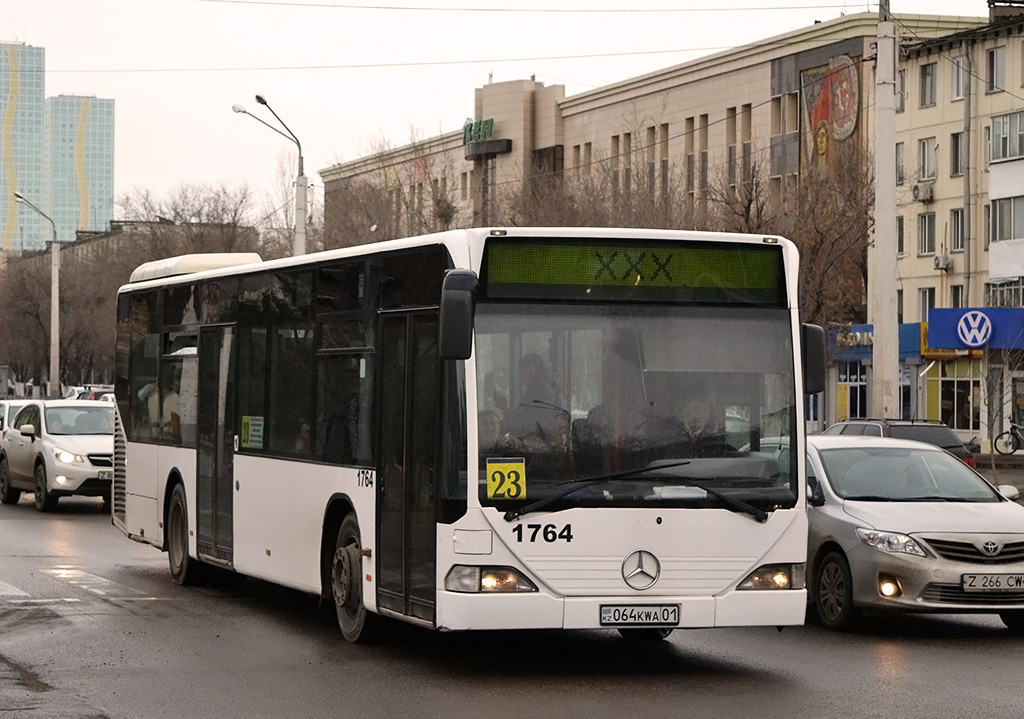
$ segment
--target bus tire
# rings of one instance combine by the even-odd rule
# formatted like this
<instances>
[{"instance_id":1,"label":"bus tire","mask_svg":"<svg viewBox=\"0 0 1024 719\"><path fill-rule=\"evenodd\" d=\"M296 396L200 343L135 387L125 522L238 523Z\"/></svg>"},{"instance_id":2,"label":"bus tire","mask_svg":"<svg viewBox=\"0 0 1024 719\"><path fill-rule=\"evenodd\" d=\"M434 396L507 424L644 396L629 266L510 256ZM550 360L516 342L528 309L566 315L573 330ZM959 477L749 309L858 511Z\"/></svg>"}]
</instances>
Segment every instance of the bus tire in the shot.
<instances>
[{"instance_id":1,"label":"bus tire","mask_svg":"<svg viewBox=\"0 0 1024 719\"><path fill-rule=\"evenodd\" d=\"M379 617L367 611L362 600L362 561L360 535L358 523L354 514L350 513L343 518L339 529L331 565L331 585L338 623L344 638L351 643L370 643L378 633Z\"/></svg>"},{"instance_id":2,"label":"bus tire","mask_svg":"<svg viewBox=\"0 0 1024 719\"><path fill-rule=\"evenodd\" d=\"M199 561L190 557L188 549L188 520L185 490L181 483L177 483L172 491L167 516L167 547L170 572L175 583L185 586L199 583L202 578L202 566Z\"/></svg>"},{"instance_id":3,"label":"bus tire","mask_svg":"<svg viewBox=\"0 0 1024 719\"><path fill-rule=\"evenodd\" d=\"M662 627L658 628L619 628L618 631L622 638L631 641L660 641L666 639L672 632L674 628L668 627Z\"/></svg>"},{"instance_id":4,"label":"bus tire","mask_svg":"<svg viewBox=\"0 0 1024 719\"><path fill-rule=\"evenodd\" d=\"M11 486L9 467L6 457L0 459L0 503L7 504L15 504L20 500L21 490Z\"/></svg>"}]
</instances>

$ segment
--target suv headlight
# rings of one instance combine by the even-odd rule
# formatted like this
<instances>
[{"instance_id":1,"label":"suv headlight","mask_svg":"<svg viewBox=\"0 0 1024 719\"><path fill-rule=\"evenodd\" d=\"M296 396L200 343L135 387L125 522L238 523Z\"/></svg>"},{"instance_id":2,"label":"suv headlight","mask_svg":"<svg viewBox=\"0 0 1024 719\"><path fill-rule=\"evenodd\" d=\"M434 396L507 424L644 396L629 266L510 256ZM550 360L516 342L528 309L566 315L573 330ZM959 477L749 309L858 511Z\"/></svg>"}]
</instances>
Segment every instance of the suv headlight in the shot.
<instances>
[{"instance_id":1,"label":"suv headlight","mask_svg":"<svg viewBox=\"0 0 1024 719\"><path fill-rule=\"evenodd\" d=\"M60 448L53 448L54 456L57 461L70 464L75 463L83 463L84 461L82 456Z\"/></svg>"},{"instance_id":2,"label":"suv headlight","mask_svg":"<svg viewBox=\"0 0 1024 719\"><path fill-rule=\"evenodd\" d=\"M864 543L879 550L890 553L903 553L923 557L927 556L923 548L912 538L905 534L900 533L880 531L862 528L857 528L857 534Z\"/></svg>"}]
</instances>

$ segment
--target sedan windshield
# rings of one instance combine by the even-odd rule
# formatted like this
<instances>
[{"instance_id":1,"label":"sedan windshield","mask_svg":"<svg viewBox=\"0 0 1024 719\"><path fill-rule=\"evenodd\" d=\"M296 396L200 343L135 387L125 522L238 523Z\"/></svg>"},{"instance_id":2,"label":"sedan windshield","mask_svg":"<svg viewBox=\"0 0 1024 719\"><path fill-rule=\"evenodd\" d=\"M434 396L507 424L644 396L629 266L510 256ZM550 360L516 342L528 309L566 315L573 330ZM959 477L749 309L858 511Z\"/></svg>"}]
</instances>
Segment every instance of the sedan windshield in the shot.
<instances>
[{"instance_id":1,"label":"sedan windshield","mask_svg":"<svg viewBox=\"0 0 1024 719\"><path fill-rule=\"evenodd\" d=\"M794 505L797 497L791 440L795 426L793 361L789 316L785 310L736 310L650 306L589 306L480 304L476 316L477 396L481 503L509 510L555 496L569 505L632 506L647 505L720 507L734 498L763 509Z\"/></svg>"},{"instance_id":2,"label":"sedan windshield","mask_svg":"<svg viewBox=\"0 0 1024 719\"><path fill-rule=\"evenodd\" d=\"M830 485L839 497L849 500L876 501L951 501L994 502L1001 501L996 491L978 475L956 458L940 450L879 447L858 447L825 449L818 451Z\"/></svg>"}]
</instances>

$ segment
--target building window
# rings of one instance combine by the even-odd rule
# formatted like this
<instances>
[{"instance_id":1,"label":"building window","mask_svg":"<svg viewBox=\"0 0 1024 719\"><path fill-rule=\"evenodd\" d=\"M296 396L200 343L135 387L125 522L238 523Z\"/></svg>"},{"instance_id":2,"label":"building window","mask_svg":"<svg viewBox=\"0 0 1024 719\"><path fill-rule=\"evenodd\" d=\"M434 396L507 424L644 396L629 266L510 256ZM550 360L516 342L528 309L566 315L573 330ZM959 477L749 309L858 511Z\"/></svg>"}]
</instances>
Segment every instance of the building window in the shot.
<instances>
[{"instance_id":1,"label":"building window","mask_svg":"<svg viewBox=\"0 0 1024 719\"><path fill-rule=\"evenodd\" d=\"M935 253L935 212L923 213L918 215L918 255L930 255Z\"/></svg>"},{"instance_id":2,"label":"building window","mask_svg":"<svg viewBox=\"0 0 1024 719\"><path fill-rule=\"evenodd\" d=\"M960 284L950 286L951 294L951 308L961 308L965 307L964 300L964 286Z\"/></svg>"},{"instance_id":3,"label":"building window","mask_svg":"<svg viewBox=\"0 0 1024 719\"><path fill-rule=\"evenodd\" d=\"M951 72L951 100L959 100L964 98L964 93L966 69L966 59L962 56L952 59Z\"/></svg>"},{"instance_id":4,"label":"building window","mask_svg":"<svg viewBox=\"0 0 1024 719\"><path fill-rule=\"evenodd\" d=\"M901 255L905 254L905 248L904 239L905 235L904 228L904 218L901 214L896 217L896 236L897 254Z\"/></svg>"},{"instance_id":5,"label":"building window","mask_svg":"<svg viewBox=\"0 0 1024 719\"><path fill-rule=\"evenodd\" d=\"M951 134L950 139L950 164L951 162L950 172L951 176L959 176L963 175L964 169L964 153L963 132L956 132Z\"/></svg>"},{"instance_id":6,"label":"building window","mask_svg":"<svg viewBox=\"0 0 1024 719\"><path fill-rule=\"evenodd\" d=\"M990 93L1003 91L1005 87L1005 46L1001 46L988 50L986 64L986 91Z\"/></svg>"},{"instance_id":7,"label":"building window","mask_svg":"<svg viewBox=\"0 0 1024 719\"><path fill-rule=\"evenodd\" d=\"M953 208L950 214L950 250L954 252L962 252L964 249L965 239L964 241L965 227L964 221L965 215L963 208Z\"/></svg>"},{"instance_id":8,"label":"building window","mask_svg":"<svg viewBox=\"0 0 1024 719\"><path fill-rule=\"evenodd\" d=\"M928 288L921 288L918 290L919 300L919 317L921 322L927 322L930 309L935 308L935 289L930 287Z\"/></svg>"},{"instance_id":9,"label":"building window","mask_svg":"<svg viewBox=\"0 0 1024 719\"><path fill-rule=\"evenodd\" d=\"M867 416L867 374L866 367L861 361L838 361L837 365L838 393L838 419L859 419Z\"/></svg>"},{"instance_id":10,"label":"building window","mask_svg":"<svg viewBox=\"0 0 1024 719\"><path fill-rule=\"evenodd\" d=\"M896 75L896 112L900 113L905 111L906 99L906 69L900 69Z\"/></svg>"},{"instance_id":11,"label":"building window","mask_svg":"<svg viewBox=\"0 0 1024 719\"><path fill-rule=\"evenodd\" d=\"M923 107L936 105L936 63L928 63L920 66L920 106Z\"/></svg>"},{"instance_id":12,"label":"building window","mask_svg":"<svg viewBox=\"0 0 1024 719\"><path fill-rule=\"evenodd\" d=\"M952 429L976 432L980 430L980 413L981 407L980 380L974 377L973 361L968 360L941 362L937 372L929 372L928 383L939 382L940 414L939 419Z\"/></svg>"},{"instance_id":13,"label":"building window","mask_svg":"<svg viewBox=\"0 0 1024 719\"><path fill-rule=\"evenodd\" d=\"M1007 307L1018 308L1024 305L1024 278L1019 278L1006 282L986 283L986 307Z\"/></svg>"},{"instance_id":14,"label":"building window","mask_svg":"<svg viewBox=\"0 0 1024 719\"><path fill-rule=\"evenodd\" d=\"M935 137L929 137L918 140L918 179L923 180L935 179L936 175L936 146Z\"/></svg>"},{"instance_id":15,"label":"building window","mask_svg":"<svg viewBox=\"0 0 1024 719\"><path fill-rule=\"evenodd\" d=\"M993 200L991 204L991 230L990 237L992 242L1014 239L1024 239L1024 196L1013 197Z\"/></svg>"},{"instance_id":16,"label":"building window","mask_svg":"<svg viewBox=\"0 0 1024 719\"><path fill-rule=\"evenodd\" d=\"M897 310L897 323L902 325L903 321L903 290L897 290L897 296L896 300Z\"/></svg>"},{"instance_id":17,"label":"building window","mask_svg":"<svg viewBox=\"0 0 1024 719\"><path fill-rule=\"evenodd\" d=\"M905 155L903 142L897 142L895 148L896 181L897 186L903 185L905 181L904 156Z\"/></svg>"},{"instance_id":18,"label":"building window","mask_svg":"<svg viewBox=\"0 0 1024 719\"><path fill-rule=\"evenodd\" d=\"M990 132L990 159L994 161L1015 158L1024 156L1024 110L1009 114L993 117Z\"/></svg>"}]
</instances>

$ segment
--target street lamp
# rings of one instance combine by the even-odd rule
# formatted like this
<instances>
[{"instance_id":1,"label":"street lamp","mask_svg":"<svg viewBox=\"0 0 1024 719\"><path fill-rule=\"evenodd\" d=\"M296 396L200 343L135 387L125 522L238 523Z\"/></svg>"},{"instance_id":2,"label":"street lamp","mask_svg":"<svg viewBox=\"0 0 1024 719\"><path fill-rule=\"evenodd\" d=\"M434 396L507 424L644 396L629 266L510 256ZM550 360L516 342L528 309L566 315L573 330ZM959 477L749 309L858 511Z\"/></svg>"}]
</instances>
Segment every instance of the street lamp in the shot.
<instances>
[{"instance_id":1,"label":"street lamp","mask_svg":"<svg viewBox=\"0 0 1024 719\"><path fill-rule=\"evenodd\" d=\"M17 202L28 206L51 224L52 231L51 250L51 301L50 324L50 366L49 397L54 398L60 398L59 349L59 274L60 267L59 254L55 224L53 220L38 207L18 192L14 192L13 196Z\"/></svg>"},{"instance_id":2,"label":"street lamp","mask_svg":"<svg viewBox=\"0 0 1024 719\"><path fill-rule=\"evenodd\" d=\"M254 96L257 103L267 107L268 109L287 132L287 134L270 124L250 113L241 104L234 104L232 108L234 112L249 115L272 130L292 141L298 146L298 175L296 181L295 199L296 203L295 218L295 230L293 246L293 255L305 255L306 249L307 180L304 175L302 150L300 141L269 105L262 95L258 94Z\"/></svg>"}]
</instances>

